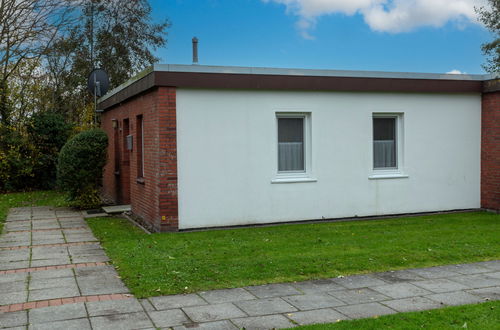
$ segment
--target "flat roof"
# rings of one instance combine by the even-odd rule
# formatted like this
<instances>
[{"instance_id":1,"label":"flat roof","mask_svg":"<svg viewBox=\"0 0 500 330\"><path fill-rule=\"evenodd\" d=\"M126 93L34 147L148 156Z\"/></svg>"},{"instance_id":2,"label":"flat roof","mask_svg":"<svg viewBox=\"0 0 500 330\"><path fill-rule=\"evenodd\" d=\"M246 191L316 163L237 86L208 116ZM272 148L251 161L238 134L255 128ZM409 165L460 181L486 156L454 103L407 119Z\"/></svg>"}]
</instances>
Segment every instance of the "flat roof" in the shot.
<instances>
[{"instance_id":1,"label":"flat roof","mask_svg":"<svg viewBox=\"0 0 500 330\"><path fill-rule=\"evenodd\" d=\"M330 91L412 92L480 93L483 89L483 82L495 80L494 86L498 85L499 74L454 74L395 72L335 70L252 67L224 66L164 64L155 64L106 94L98 100L100 109L107 109L154 86L163 86L193 88L297 90Z\"/></svg>"},{"instance_id":2,"label":"flat roof","mask_svg":"<svg viewBox=\"0 0 500 330\"><path fill-rule=\"evenodd\" d=\"M174 72L211 73L237 74L258 75L275 75L298 76L312 76L335 77L379 78L419 79L468 80L481 80L493 79L491 74L487 74L483 75L479 74L455 74L423 73L401 72L369 71L339 70L313 69L278 68L262 67L217 66L195 65L160 64L154 64L153 71Z\"/></svg>"}]
</instances>

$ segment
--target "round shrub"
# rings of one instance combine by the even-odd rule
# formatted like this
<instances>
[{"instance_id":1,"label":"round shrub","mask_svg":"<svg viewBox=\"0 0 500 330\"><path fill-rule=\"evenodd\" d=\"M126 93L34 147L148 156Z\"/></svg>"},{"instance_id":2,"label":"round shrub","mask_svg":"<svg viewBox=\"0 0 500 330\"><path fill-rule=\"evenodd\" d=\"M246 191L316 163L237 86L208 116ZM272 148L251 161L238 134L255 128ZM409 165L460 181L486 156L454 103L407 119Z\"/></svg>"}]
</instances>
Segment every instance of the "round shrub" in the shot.
<instances>
[{"instance_id":1,"label":"round shrub","mask_svg":"<svg viewBox=\"0 0 500 330\"><path fill-rule=\"evenodd\" d=\"M100 202L98 193L102 177L103 170L106 160L106 152L108 141L106 133L100 129L92 129L77 134L64 145L59 154L57 173L57 182L60 189L68 193L70 199L75 207L86 208L93 208L99 206Z\"/></svg>"}]
</instances>

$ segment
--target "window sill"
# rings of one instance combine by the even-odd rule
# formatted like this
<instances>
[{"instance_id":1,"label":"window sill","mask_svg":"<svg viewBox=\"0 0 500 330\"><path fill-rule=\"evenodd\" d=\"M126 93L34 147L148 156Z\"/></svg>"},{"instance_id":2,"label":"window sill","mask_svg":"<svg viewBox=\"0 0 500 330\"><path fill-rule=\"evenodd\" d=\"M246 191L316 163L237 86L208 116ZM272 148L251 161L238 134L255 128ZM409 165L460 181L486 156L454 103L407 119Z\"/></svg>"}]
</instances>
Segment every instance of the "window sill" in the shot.
<instances>
[{"instance_id":1,"label":"window sill","mask_svg":"<svg viewBox=\"0 0 500 330\"><path fill-rule=\"evenodd\" d=\"M137 183L140 184L144 185L145 183L145 182L144 178L140 177L139 176L136 180Z\"/></svg>"},{"instance_id":2,"label":"window sill","mask_svg":"<svg viewBox=\"0 0 500 330\"><path fill-rule=\"evenodd\" d=\"M367 178L371 180L384 179L393 179L408 178L409 176L409 175L402 173L374 173Z\"/></svg>"},{"instance_id":3,"label":"window sill","mask_svg":"<svg viewBox=\"0 0 500 330\"><path fill-rule=\"evenodd\" d=\"M317 180L316 178L306 177L279 177L281 178L276 178L272 180L271 181L272 184L285 183L299 183L312 182L316 182Z\"/></svg>"}]
</instances>

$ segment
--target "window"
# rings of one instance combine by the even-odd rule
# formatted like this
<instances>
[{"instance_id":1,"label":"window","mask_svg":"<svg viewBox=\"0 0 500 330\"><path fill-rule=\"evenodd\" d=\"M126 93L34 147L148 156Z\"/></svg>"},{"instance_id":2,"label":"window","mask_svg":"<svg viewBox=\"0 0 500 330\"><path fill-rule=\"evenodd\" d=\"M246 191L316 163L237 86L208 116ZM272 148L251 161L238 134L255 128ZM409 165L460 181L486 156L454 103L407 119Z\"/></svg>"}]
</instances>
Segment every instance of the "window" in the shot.
<instances>
[{"instance_id":1,"label":"window","mask_svg":"<svg viewBox=\"0 0 500 330\"><path fill-rule=\"evenodd\" d=\"M373 157L372 172L368 179L381 179L406 178L409 176L403 172L403 153L404 149L403 118L403 113L373 113L372 121L373 133L372 141Z\"/></svg>"},{"instance_id":2,"label":"window","mask_svg":"<svg viewBox=\"0 0 500 330\"><path fill-rule=\"evenodd\" d=\"M312 177L311 128L311 113L285 112L277 112L276 115L277 128L276 132L277 138L276 154L277 160L274 176L270 183L314 182L318 180Z\"/></svg>"},{"instance_id":3,"label":"window","mask_svg":"<svg viewBox=\"0 0 500 330\"><path fill-rule=\"evenodd\" d=\"M397 169L397 143L396 132L397 128L396 123L397 117L373 117L373 159L374 169Z\"/></svg>"},{"instance_id":4,"label":"window","mask_svg":"<svg viewBox=\"0 0 500 330\"><path fill-rule=\"evenodd\" d=\"M114 119L113 121L114 133L114 169L115 175L119 175L120 173L120 158L121 160L120 153L120 149L119 128L119 124L118 120Z\"/></svg>"},{"instance_id":5,"label":"window","mask_svg":"<svg viewBox=\"0 0 500 330\"><path fill-rule=\"evenodd\" d=\"M139 178L143 178L144 176L144 156L143 152L144 146L143 131L144 133L143 121L143 117L144 116L141 115L137 116L136 124L137 148L136 146L137 154L136 152L137 160L137 177Z\"/></svg>"},{"instance_id":6,"label":"window","mask_svg":"<svg viewBox=\"0 0 500 330\"><path fill-rule=\"evenodd\" d=\"M304 116L298 117L278 117L278 172L305 172L304 141Z\"/></svg>"}]
</instances>

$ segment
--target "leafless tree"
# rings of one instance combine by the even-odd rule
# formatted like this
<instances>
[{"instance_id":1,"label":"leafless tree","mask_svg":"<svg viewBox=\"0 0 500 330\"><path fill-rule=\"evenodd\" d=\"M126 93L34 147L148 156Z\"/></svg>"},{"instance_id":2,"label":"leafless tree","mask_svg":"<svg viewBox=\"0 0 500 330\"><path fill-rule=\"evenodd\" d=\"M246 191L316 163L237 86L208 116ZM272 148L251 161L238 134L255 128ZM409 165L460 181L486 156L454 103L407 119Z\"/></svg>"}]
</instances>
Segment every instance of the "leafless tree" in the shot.
<instances>
[{"instance_id":1,"label":"leafless tree","mask_svg":"<svg viewBox=\"0 0 500 330\"><path fill-rule=\"evenodd\" d=\"M9 125L11 118L11 108L9 104L9 80L11 76L25 60L33 60L43 55L55 39L61 29L74 19L71 14L73 7L69 0L0 0L0 123Z\"/></svg>"}]
</instances>

